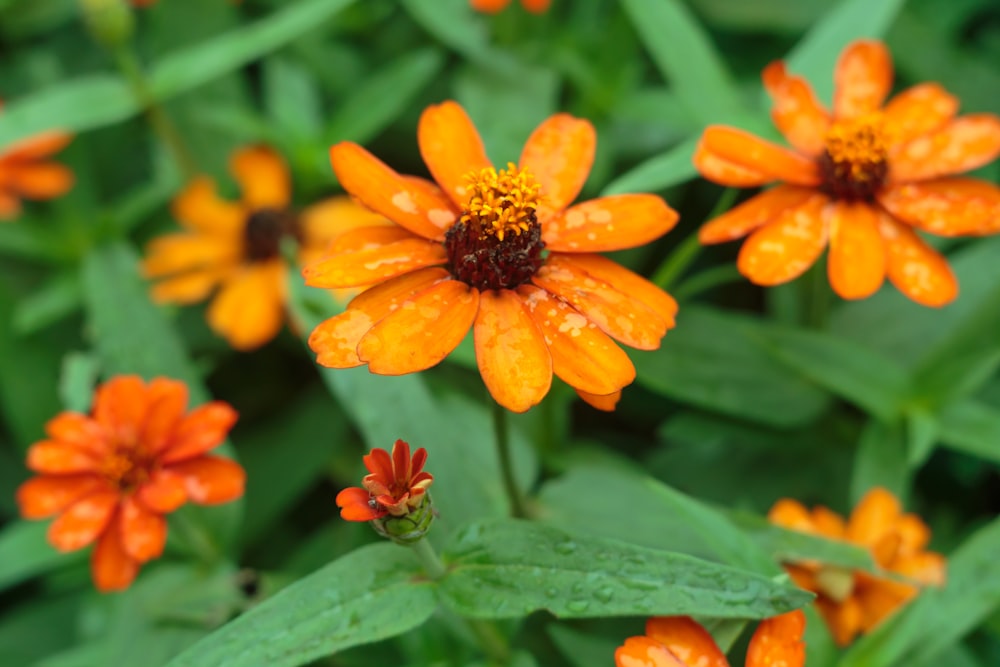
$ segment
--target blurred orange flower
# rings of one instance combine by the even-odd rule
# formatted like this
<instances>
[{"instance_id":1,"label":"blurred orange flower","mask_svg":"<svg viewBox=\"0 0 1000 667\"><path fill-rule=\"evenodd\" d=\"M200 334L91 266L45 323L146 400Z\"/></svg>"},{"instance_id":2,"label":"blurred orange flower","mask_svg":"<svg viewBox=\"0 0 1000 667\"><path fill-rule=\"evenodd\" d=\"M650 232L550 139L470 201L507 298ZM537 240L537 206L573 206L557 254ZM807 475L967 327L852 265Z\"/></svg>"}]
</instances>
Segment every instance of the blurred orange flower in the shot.
<instances>
[{"instance_id":1,"label":"blurred orange flower","mask_svg":"<svg viewBox=\"0 0 1000 667\"><path fill-rule=\"evenodd\" d=\"M29 447L26 465L40 474L24 483L17 491L17 501L24 518L37 519L59 514L48 530L48 541L60 551L74 551L97 541L90 560L93 580L100 591L124 590L131 584L141 564L161 556L166 539L167 527L164 516L189 501L201 504L217 504L234 500L243 494L245 474L241 466L229 459L205 454L223 441L238 416L226 402L211 402L186 413L188 395L185 383L159 377L147 383L137 376L116 376L97 389L91 416L63 411L45 425L48 438Z\"/></svg>"},{"instance_id":2,"label":"blurred orange flower","mask_svg":"<svg viewBox=\"0 0 1000 667\"><path fill-rule=\"evenodd\" d=\"M629 638L615 652L615 667L729 667L729 662L712 637L700 624L686 616L653 617L647 621L645 635ZM800 609L761 622L751 638L745 661L745 667L803 667L805 660L805 645L802 639L806 622L805 616Z\"/></svg>"},{"instance_id":3,"label":"blurred orange flower","mask_svg":"<svg viewBox=\"0 0 1000 667\"><path fill-rule=\"evenodd\" d=\"M385 225L389 222L341 196L325 201L297 213L291 209L291 179L284 159L267 147L246 147L233 155L229 166L243 192L242 202L231 202L218 198L213 180L203 176L192 181L173 201L173 214L188 230L159 237L150 243L143 267L147 277L159 280L151 289L155 301L186 304L204 300L217 286L221 286L207 311L208 325L238 350L251 350L264 344L276 336L285 319L288 265L279 252L283 238L290 237L299 241L298 261L303 264L316 261L333 238L355 227Z\"/></svg>"},{"instance_id":4,"label":"blurred orange flower","mask_svg":"<svg viewBox=\"0 0 1000 667\"><path fill-rule=\"evenodd\" d=\"M391 455L384 449L374 447L364 459L364 465L371 472L362 479L363 488L353 487L342 490L336 498L336 505L341 508L341 518L351 521L369 521L387 516L404 516L420 506L424 501L426 492L433 482L432 474L422 471L428 455L424 448L417 449L411 457L409 444L402 440L397 440L394 444Z\"/></svg>"},{"instance_id":5,"label":"blurred orange flower","mask_svg":"<svg viewBox=\"0 0 1000 667\"><path fill-rule=\"evenodd\" d=\"M44 200L61 196L70 190L74 183L74 175L66 166L45 160L64 148L72 139L72 135L59 131L49 131L4 147L0 153L0 221L12 220L18 216L21 210L20 199Z\"/></svg>"},{"instance_id":6,"label":"blurred orange flower","mask_svg":"<svg viewBox=\"0 0 1000 667\"><path fill-rule=\"evenodd\" d=\"M954 176L984 165L1000 156L1000 118L991 114L973 114L955 118L960 103L939 85L926 82L903 91L883 106L892 85L893 69L890 54L881 42L862 40L848 46L837 63L832 114L818 102L805 79L788 74L782 61L772 63L763 72L764 85L774 100L773 121L795 150L789 150L732 127L714 126L705 129L693 160L704 177L732 187L754 187L777 181L783 182L704 225L699 236L703 244L721 243L750 235L740 251L737 268L750 280L763 286L791 281L810 267L829 243L828 274L833 289L845 299L865 298L879 289L886 275L909 298L926 306L943 306L957 297L958 285L945 259L919 237L913 228L943 236L980 235L1000 232L1000 188L984 181Z\"/></svg>"},{"instance_id":7,"label":"blurred orange flower","mask_svg":"<svg viewBox=\"0 0 1000 667\"><path fill-rule=\"evenodd\" d=\"M417 131L422 156L437 183L400 175L356 144L345 142L331 147L331 162L343 187L367 206L393 220L399 226L358 229L335 241L327 258L304 269L307 285L336 288L379 283L350 302L347 311L319 325L308 340L321 365L343 369L366 364L372 373L398 375L431 368L447 356L472 328L478 365L486 385L496 402L519 413L538 403L549 390L553 372L576 389L585 400L605 409L612 409L621 389L635 378L634 366L612 338L639 349L655 349L673 323L677 305L669 295L638 275L595 253L633 247L656 239L675 225L678 215L657 196L642 194L612 196L570 206L583 186L593 161L597 135L589 122L560 113L544 121L529 138L518 163L498 171L492 167L476 129L460 105L450 101L424 110Z\"/></svg>"},{"instance_id":8,"label":"blurred orange flower","mask_svg":"<svg viewBox=\"0 0 1000 667\"><path fill-rule=\"evenodd\" d=\"M496 13L501 11L509 5L512 0L470 0L470 4L472 8L478 11L488 13ZM534 13L542 13L548 10L552 0L521 0L522 6L528 11Z\"/></svg>"},{"instance_id":9,"label":"blurred orange flower","mask_svg":"<svg viewBox=\"0 0 1000 667\"><path fill-rule=\"evenodd\" d=\"M854 509L848 521L826 508L818 505L811 512L795 500L783 499L776 503L768 515L771 522L790 529L854 543L869 549L877 566L885 571L899 575L914 583L908 583L814 562L787 564L786 569L797 585L818 595L816 604L827 623L836 642L842 646L849 644L859 633L868 632L918 593L918 585L944 585L946 561L942 555L924 550L930 539L929 527L914 514L903 514L898 500L886 489L876 488L867 493Z\"/></svg>"}]
</instances>

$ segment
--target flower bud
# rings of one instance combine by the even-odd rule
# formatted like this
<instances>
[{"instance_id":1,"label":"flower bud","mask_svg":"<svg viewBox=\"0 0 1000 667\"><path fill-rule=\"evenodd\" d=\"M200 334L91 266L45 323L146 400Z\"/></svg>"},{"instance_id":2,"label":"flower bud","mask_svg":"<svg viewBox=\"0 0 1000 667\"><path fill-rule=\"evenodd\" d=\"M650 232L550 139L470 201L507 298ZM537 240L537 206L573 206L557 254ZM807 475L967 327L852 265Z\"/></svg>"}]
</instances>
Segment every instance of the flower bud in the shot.
<instances>
[{"instance_id":1,"label":"flower bud","mask_svg":"<svg viewBox=\"0 0 1000 667\"><path fill-rule=\"evenodd\" d=\"M419 506L403 516L394 516L390 514L378 519L373 520L371 524L378 533L398 544L408 545L418 541L426 535L434 518L434 512L430 495L425 493Z\"/></svg>"},{"instance_id":2,"label":"flower bud","mask_svg":"<svg viewBox=\"0 0 1000 667\"><path fill-rule=\"evenodd\" d=\"M110 50L114 50L131 40L134 28L134 19L132 11L126 0L79 0L81 13L88 30L96 42Z\"/></svg>"}]
</instances>

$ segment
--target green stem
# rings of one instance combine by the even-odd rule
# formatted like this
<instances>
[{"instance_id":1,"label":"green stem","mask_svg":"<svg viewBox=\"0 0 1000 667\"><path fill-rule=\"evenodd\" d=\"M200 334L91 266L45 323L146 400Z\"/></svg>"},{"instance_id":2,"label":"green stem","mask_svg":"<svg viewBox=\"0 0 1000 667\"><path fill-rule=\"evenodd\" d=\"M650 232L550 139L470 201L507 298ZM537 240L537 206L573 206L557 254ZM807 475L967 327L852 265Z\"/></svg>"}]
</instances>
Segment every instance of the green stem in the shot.
<instances>
[{"instance_id":1,"label":"green stem","mask_svg":"<svg viewBox=\"0 0 1000 667\"><path fill-rule=\"evenodd\" d=\"M682 300L689 300L694 296L720 285L741 281L742 276L735 266L729 264L710 268L696 274L679 284L672 293L675 298Z\"/></svg>"},{"instance_id":2,"label":"green stem","mask_svg":"<svg viewBox=\"0 0 1000 667\"><path fill-rule=\"evenodd\" d=\"M800 293L805 300L802 307L805 314L804 319L805 326L812 329L821 330L826 328L831 300L831 294L826 273L825 266L822 262L816 262L804 277Z\"/></svg>"},{"instance_id":3,"label":"green stem","mask_svg":"<svg viewBox=\"0 0 1000 667\"><path fill-rule=\"evenodd\" d=\"M703 247L696 232L687 236L674 251L667 256L654 273L651 279L652 282L663 289L668 291L682 274L691 266L700 254ZM740 191L733 188L727 188L722 193L706 219L711 220L728 210L732 205Z\"/></svg>"},{"instance_id":4,"label":"green stem","mask_svg":"<svg viewBox=\"0 0 1000 667\"><path fill-rule=\"evenodd\" d=\"M504 487L510 503L511 515L516 518L524 518L528 516L523 497L514 476L509 429L508 411L498 403L494 403L493 415L494 429Z\"/></svg>"},{"instance_id":5,"label":"green stem","mask_svg":"<svg viewBox=\"0 0 1000 667\"><path fill-rule=\"evenodd\" d=\"M410 545L414 552L417 556L424 568L425 572L430 579L437 581L443 578L447 573L447 569L428 540L425 537Z\"/></svg>"}]
</instances>

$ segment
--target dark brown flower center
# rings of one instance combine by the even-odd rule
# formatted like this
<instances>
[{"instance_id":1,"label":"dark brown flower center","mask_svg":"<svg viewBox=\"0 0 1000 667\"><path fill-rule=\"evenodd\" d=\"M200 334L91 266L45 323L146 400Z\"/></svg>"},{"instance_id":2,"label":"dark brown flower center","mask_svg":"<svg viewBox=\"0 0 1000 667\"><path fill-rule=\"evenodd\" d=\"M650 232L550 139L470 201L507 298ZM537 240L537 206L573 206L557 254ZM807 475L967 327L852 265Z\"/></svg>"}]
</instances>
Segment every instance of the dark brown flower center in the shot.
<instances>
[{"instance_id":1,"label":"dark brown flower center","mask_svg":"<svg viewBox=\"0 0 1000 667\"><path fill-rule=\"evenodd\" d=\"M823 180L822 190L834 198L849 200L872 200L883 185L888 173L887 144L880 116L872 115L852 120L836 122L829 129L825 138L825 150L818 160Z\"/></svg>"},{"instance_id":2,"label":"dark brown flower center","mask_svg":"<svg viewBox=\"0 0 1000 667\"><path fill-rule=\"evenodd\" d=\"M508 169L498 171L490 167L468 175L468 202L459 219L446 233L444 244L448 257L448 268L456 278L480 290L512 289L529 281L543 263L542 252L545 244L541 239L541 229L536 216L540 187L530 172L519 170L514 164L508 164Z\"/></svg>"},{"instance_id":3,"label":"dark brown flower center","mask_svg":"<svg viewBox=\"0 0 1000 667\"><path fill-rule=\"evenodd\" d=\"M301 241L301 233L298 219L293 211L266 208L253 211L247 218L244 233L244 254L248 261L265 261L279 256L282 238L291 237Z\"/></svg>"},{"instance_id":4,"label":"dark brown flower center","mask_svg":"<svg viewBox=\"0 0 1000 667\"><path fill-rule=\"evenodd\" d=\"M153 460L136 449L130 448L120 448L112 455L105 460L102 471L107 479L123 493L132 493L149 480L154 464Z\"/></svg>"}]
</instances>

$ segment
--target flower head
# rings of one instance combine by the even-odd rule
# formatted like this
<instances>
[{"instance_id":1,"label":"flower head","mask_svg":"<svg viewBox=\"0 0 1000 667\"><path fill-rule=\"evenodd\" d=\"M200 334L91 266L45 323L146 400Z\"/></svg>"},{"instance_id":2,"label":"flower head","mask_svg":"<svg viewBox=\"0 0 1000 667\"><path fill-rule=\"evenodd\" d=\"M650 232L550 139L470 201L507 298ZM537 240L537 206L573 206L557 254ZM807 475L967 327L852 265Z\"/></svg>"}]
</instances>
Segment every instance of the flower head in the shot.
<instances>
[{"instance_id":1,"label":"flower head","mask_svg":"<svg viewBox=\"0 0 1000 667\"><path fill-rule=\"evenodd\" d=\"M686 616L653 617L647 621L645 636L628 638L615 652L615 667L729 667L729 662L712 637L700 624ZM761 621L751 639L745 661L745 667L803 667L805 660L805 645L802 639L806 621L801 609Z\"/></svg>"},{"instance_id":2,"label":"flower head","mask_svg":"<svg viewBox=\"0 0 1000 667\"><path fill-rule=\"evenodd\" d=\"M46 159L63 149L72 139L71 135L60 131L50 131L17 142L0 150L0 221L14 220L21 211L20 199L43 200L55 198L68 192L74 183L74 174L66 167Z\"/></svg>"},{"instance_id":3,"label":"flower head","mask_svg":"<svg viewBox=\"0 0 1000 667\"><path fill-rule=\"evenodd\" d=\"M503 10L510 4L511 0L470 0L470 5L477 11L488 13L497 13ZM538 14L542 13L548 10L552 0L521 0L521 4L527 11Z\"/></svg>"},{"instance_id":4,"label":"flower head","mask_svg":"<svg viewBox=\"0 0 1000 667\"><path fill-rule=\"evenodd\" d=\"M940 554L924 551L931 534L925 523L915 515L902 513L899 501L885 489L875 488L867 493L855 508L848 521L824 507L819 506L810 511L795 500L784 499L775 504L768 515L771 522L791 529L858 544L870 550L876 565L886 572L901 576L911 583L813 562L788 563L785 568L799 586L818 595L816 603L838 644L847 645L860 633L869 631L917 594L919 585L943 585L945 577L945 559Z\"/></svg>"},{"instance_id":5,"label":"flower head","mask_svg":"<svg viewBox=\"0 0 1000 667\"><path fill-rule=\"evenodd\" d=\"M955 176L993 161L1000 153L1000 118L991 114L973 114L956 118L958 101L937 84L925 83L907 89L883 105L893 83L891 56L882 43L863 39L848 46L837 63L832 113L817 101L805 79L788 74L782 61L773 63L763 71L763 82L774 101L772 118L793 149L782 148L735 128L717 126L706 128L693 159L705 178L733 187L754 187L777 181L781 183L704 225L699 239L709 245L748 236L739 254L738 269L759 285L775 285L792 280L809 268L829 244L828 273L832 288L845 299L865 298L878 290L886 276L909 298L927 306L943 306L957 297L958 285L945 259L918 236L914 229L945 236L980 235L1000 232L1000 187L980 180Z\"/></svg>"},{"instance_id":6,"label":"flower head","mask_svg":"<svg viewBox=\"0 0 1000 667\"><path fill-rule=\"evenodd\" d=\"M285 319L288 266L281 254L281 242L288 237L299 242L298 262L314 262L334 237L354 227L386 225L387 221L343 197L327 200L298 213L291 208L291 181L284 159L270 149L258 146L242 149L234 154L229 165L243 192L242 202L231 202L218 198L213 180L203 176L194 180L174 199L173 214L187 230L159 237L150 244L144 266L146 276L157 280L151 293L158 302L188 303L199 302L220 287L207 312L208 324L234 347L243 351L261 346L277 335Z\"/></svg>"},{"instance_id":7,"label":"flower head","mask_svg":"<svg viewBox=\"0 0 1000 667\"><path fill-rule=\"evenodd\" d=\"M141 564L160 556L166 540L167 525L164 516L189 501L201 504L219 504L238 498L243 494L245 473L238 464L228 459L205 454L223 441L238 416L228 404L214 401L187 412L187 387L179 381L159 377L147 383L135 376L116 376L98 388L91 415L63 411L45 425L48 438L29 447L26 465L40 474L24 483L17 491L17 501L24 518L37 519L59 514L48 530L48 541L60 551L75 551L96 541L91 560L92 577L98 589L105 591L126 589L135 577Z\"/></svg>"},{"instance_id":8,"label":"flower head","mask_svg":"<svg viewBox=\"0 0 1000 667\"><path fill-rule=\"evenodd\" d=\"M396 226L354 230L333 243L326 258L303 271L309 286L337 288L379 283L350 302L346 311L315 328L308 341L323 366L345 368L366 364L372 373L398 375L427 369L443 360L472 329L478 365L487 387L497 402L518 413L538 403L549 390L553 372L575 388L585 400L606 409L613 407L621 389L635 378L634 366L611 338L640 349L655 349L673 323L677 305L670 296L640 276L595 253L637 246L659 237L674 225L678 216L658 196L637 194L608 197L570 206L585 183L593 160L596 137L591 123L561 113L546 120L530 135L519 162L498 170L489 162L478 133L463 109L452 101L425 109L417 130L421 153L436 183L400 175L359 146L346 141L331 148L332 166L345 189L369 207L396 222Z\"/></svg>"}]
</instances>

